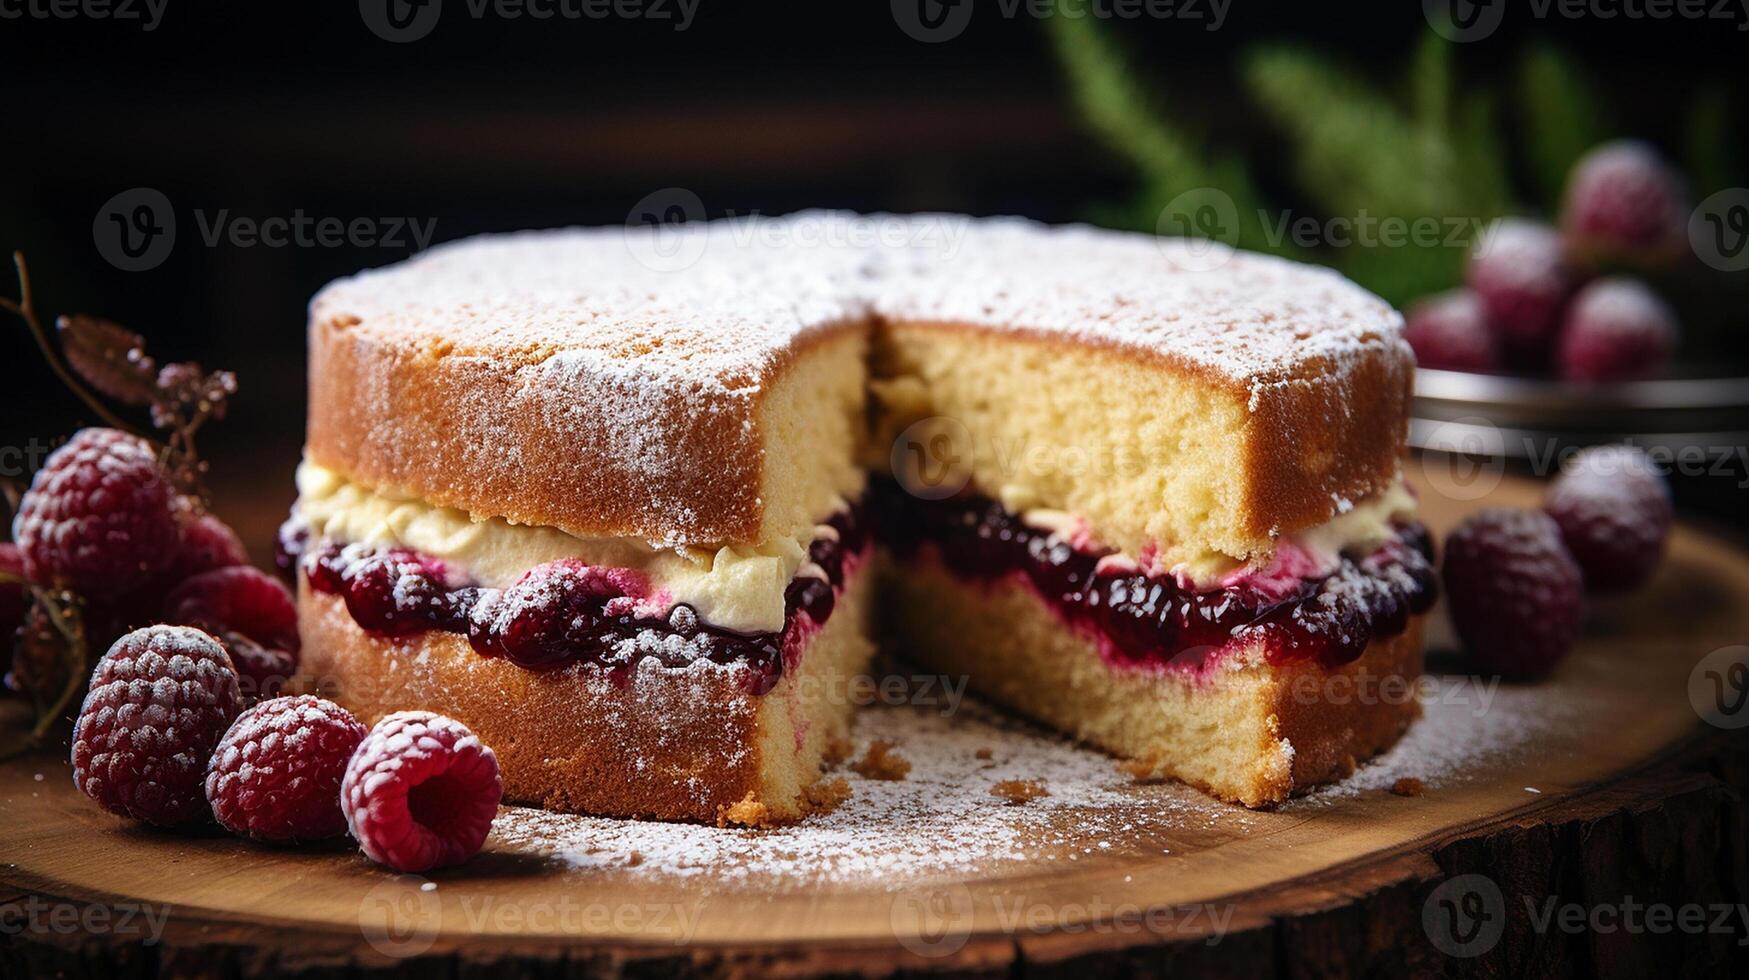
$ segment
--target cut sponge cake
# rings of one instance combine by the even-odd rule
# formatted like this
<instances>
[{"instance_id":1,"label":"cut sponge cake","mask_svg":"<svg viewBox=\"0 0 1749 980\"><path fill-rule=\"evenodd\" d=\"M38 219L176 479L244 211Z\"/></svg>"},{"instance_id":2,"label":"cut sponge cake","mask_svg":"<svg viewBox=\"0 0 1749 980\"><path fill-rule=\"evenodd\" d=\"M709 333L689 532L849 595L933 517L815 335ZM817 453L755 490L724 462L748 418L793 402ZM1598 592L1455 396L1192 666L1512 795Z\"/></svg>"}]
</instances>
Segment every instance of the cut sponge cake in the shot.
<instances>
[{"instance_id":1,"label":"cut sponge cake","mask_svg":"<svg viewBox=\"0 0 1749 980\"><path fill-rule=\"evenodd\" d=\"M500 751L510 798L592 813L756 823L800 816L825 745L847 729L843 681L866 669L865 604L899 654L969 678L986 695L1147 767L1254 806L1339 774L1395 738L1413 712L1395 705L1284 702L1284 682L1380 668L1417 673L1419 617L1432 597L1424 546L1398 476L1412 360L1390 307L1329 272L1243 253L1210 256L1182 242L1009 220L809 214L680 227L531 233L470 240L331 285L313 300L307 456L288 539L301 543L306 670L367 717L411 706L454 713ZM874 597L870 563L895 571Z\"/></svg>"}]
</instances>

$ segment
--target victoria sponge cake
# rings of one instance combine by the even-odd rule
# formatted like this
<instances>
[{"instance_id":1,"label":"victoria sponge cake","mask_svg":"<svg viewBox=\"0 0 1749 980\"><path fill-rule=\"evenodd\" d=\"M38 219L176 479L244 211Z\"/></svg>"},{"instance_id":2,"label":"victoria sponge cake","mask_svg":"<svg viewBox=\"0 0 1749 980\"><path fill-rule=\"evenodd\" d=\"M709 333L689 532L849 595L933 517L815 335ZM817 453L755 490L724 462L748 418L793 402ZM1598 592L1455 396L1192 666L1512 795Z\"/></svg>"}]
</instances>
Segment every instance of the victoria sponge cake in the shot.
<instances>
[{"instance_id":1,"label":"victoria sponge cake","mask_svg":"<svg viewBox=\"0 0 1749 980\"><path fill-rule=\"evenodd\" d=\"M473 238L331 284L310 305L310 409L298 501L282 538L298 561L305 674L367 721L399 709L437 710L466 722L499 754L507 798L575 812L758 825L805 816L825 757L846 737L856 684L878 642L897 657L969 680L987 698L1118 756L1138 778L1176 778L1243 805L1266 805L1342 774L1397 739L1417 711L1414 699L1357 696L1378 682L1412 683L1420 674L1420 623L1434 592L1427 538L1400 475L1412 360L1393 309L1330 271L1153 237L1003 219L807 213L669 227L566 230Z\"/></svg>"}]
</instances>

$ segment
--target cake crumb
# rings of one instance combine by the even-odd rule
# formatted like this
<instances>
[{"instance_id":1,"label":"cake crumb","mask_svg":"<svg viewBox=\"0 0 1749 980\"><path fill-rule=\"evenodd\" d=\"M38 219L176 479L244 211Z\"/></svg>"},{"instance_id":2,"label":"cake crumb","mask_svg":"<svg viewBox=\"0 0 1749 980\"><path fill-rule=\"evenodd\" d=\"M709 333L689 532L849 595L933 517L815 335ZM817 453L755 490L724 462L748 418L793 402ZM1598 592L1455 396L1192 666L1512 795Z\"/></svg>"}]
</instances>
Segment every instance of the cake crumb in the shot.
<instances>
[{"instance_id":1,"label":"cake crumb","mask_svg":"<svg viewBox=\"0 0 1749 980\"><path fill-rule=\"evenodd\" d=\"M829 814L852 797L853 792L847 780L840 778L829 780L819 780L804 790L804 800L809 813L815 815Z\"/></svg>"},{"instance_id":2,"label":"cake crumb","mask_svg":"<svg viewBox=\"0 0 1749 980\"><path fill-rule=\"evenodd\" d=\"M1023 805L1029 801L1051 795L1041 782L1034 780L1009 779L998 782L991 787L991 794L1003 798L1009 806Z\"/></svg>"},{"instance_id":3,"label":"cake crumb","mask_svg":"<svg viewBox=\"0 0 1749 980\"><path fill-rule=\"evenodd\" d=\"M1412 777L1403 777L1396 780L1390 787L1390 792L1396 795L1406 797L1418 797L1422 792L1424 787L1422 780Z\"/></svg>"},{"instance_id":4,"label":"cake crumb","mask_svg":"<svg viewBox=\"0 0 1749 980\"><path fill-rule=\"evenodd\" d=\"M1127 774L1138 784L1151 784L1164 782L1165 778L1159 771L1159 764L1157 758L1123 760L1118 763L1118 768Z\"/></svg>"},{"instance_id":5,"label":"cake crumb","mask_svg":"<svg viewBox=\"0 0 1749 980\"><path fill-rule=\"evenodd\" d=\"M891 751L894 745L891 741L877 739L870 744L863 757L850 767L864 778L883 781L896 781L905 779L911 769L911 763L905 759Z\"/></svg>"},{"instance_id":6,"label":"cake crumb","mask_svg":"<svg viewBox=\"0 0 1749 980\"><path fill-rule=\"evenodd\" d=\"M824 764L828 767L834 767L841 764L849 758L852 752L853 745L848 739L840 737L834 737L827 742L822 756Z\"/></svg>"},{"instance_id":7,"label":"cake crumb","mask_svg":"<svg viewBox=\"0 0 1749 980\"><path fill-rule=\"evenodd\" d=\"M642 853L637 850L632 850L628 855L626 862L626 867L636 867L642 864L644 859Z\"/></svg>"},{"instance_id":8,"label":"cake crumb","mask_svg":"<svg viewBox=\"0 0 1749 980\"><path fill-rule=\"evenodd\" d=\"M983 760L991 760L993 757L993 750L989 747L980 747L974 754L976 759Z\"/></svg>"},{"instance_id":9,"label":"cake crumb","mask_svg":"<svg viewBox=\"0 0 1749 980\"><path fill-rule=\"evenodd\" d=\"M754 827L764 826L773 822L769 808L749 791L743 799L732 805L718 808L717 823L719 827L736 824Z\"/></svg>"}]
</instances>

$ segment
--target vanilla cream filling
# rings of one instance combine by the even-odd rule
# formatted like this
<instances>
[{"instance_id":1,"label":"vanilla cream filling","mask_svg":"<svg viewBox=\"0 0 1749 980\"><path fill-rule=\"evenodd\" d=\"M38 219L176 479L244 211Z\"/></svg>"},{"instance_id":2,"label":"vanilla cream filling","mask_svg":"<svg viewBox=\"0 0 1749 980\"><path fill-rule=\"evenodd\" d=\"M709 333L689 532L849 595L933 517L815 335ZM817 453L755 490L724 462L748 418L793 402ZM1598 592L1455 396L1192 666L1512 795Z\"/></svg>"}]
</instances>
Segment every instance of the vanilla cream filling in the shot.
<instances>
[{"instance_id":1,"label":"vanilla cream filling","mask_svg":"<svg viewBox=\"0 0 1749 980\"><path fill-rule=\"evenodd\" d=\"M338 473L305 460L296 472L299 495L295 511L309 524L313 538L380 547L405 547L458 566L483 587L509 588L533 566L563 559L577 559L596 566L634 569L646 575L657 597L693 605L704 622L741 631L780 631L785 621L785 590L806 559L808 541L781 539L754 546L736 545L716 549L668 548L635 538L581 538L551 527L513 524L501 518L476 519L467 512L356 484Z\"/></svg>"}]
</instances>

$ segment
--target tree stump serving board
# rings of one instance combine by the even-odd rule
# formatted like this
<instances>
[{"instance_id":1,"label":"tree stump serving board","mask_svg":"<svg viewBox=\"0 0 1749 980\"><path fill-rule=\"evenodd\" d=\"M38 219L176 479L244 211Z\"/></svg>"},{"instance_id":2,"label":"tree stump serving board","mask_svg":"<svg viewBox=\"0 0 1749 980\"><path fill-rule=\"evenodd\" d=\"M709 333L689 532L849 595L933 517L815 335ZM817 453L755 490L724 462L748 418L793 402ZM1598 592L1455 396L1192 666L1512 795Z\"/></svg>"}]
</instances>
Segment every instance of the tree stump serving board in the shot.
<instances>
[{"instance_id":1,"label":"tree stump serving board","mask_svg":"<svg viewBox=\"0 0 1749 980\"><path fill-rule=\"evenodd\" d=\"M1749 558L1717 540L1680 528L1658 579L1641 594L1592 606L1583 643L1550 680L1507 686L1455 672L1436 628L1429 681L1419 689L1358 696L1419 696L1427 714L1398 747L1345 782L1264 813L1222 805L1178 785L1134 785L1107 759L915 680L875 692L857 722L857 753L881 739L912 766L902 781L845 769L850 800L794 829L763 832L602 820L505 807L484 852L464 867L400 877L371 864L348 845L275 849L214 832L158 833L102 813L72 788L63 751L26 756L0 765L0 963L6 976L425 973L791 975L945 970L960 974L1131 974L1159 969L1226 975L1317 975L1408 970L1477 975L1704 973L1724 970L1749 945L1749 923L1721 915L1749 898L1748 738L1749 708L1708 708L1707 693L1743 687L1731 646L1749 642ZM1453 500L1437 474L1414 468L1429 522L1440 533L1483 503L1534 504L1539 487L1507 479L1481 499ZM1048 793L1014 805L1002 790L1025 781ZM1668 928L1638 912L1659 903L1672 909Z\"/></svg>"}]
</instances>

